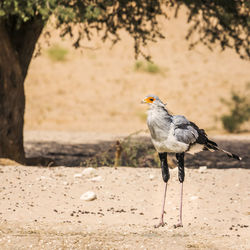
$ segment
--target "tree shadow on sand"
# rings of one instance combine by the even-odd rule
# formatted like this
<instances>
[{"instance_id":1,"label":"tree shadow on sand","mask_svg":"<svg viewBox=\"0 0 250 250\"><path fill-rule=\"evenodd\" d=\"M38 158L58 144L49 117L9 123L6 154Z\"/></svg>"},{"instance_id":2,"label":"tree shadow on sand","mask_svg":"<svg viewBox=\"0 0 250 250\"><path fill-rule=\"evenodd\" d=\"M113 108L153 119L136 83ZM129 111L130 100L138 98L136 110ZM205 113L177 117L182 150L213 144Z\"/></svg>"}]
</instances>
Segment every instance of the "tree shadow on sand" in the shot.
<instances>
[{"instance_id":1,"label":"tree shadow on sand","mask_svg":"<svg viewBox=\"0 0 250 250\"><path fill-rule=\"evenodd\" d=\"M96 167L101 166L113 166L115 162L117 150L115 141L103 141L93 144L94 143L84 144L66 144L53 141L41 142L35 142L29 141L25 143L25 148L27 159L30 159L28 165L57 166L66 166L70 167L79 166L92 166ZM249 155L250 149L250 141L228 140L216 140L220 147L239 155L243 158L241 162L230 158L223 153L219 152L212 153L207 151L201 152L195 155L186 154L185 161L185 166L191 168L197 168L201 166L206 166L210 168L226 169L227 168L250 168L250 159ZM137 167L159 167L158 157L149 138L142 137L121 143L122 148L119 165ZM171 158L175 164L175 159L174 155L169 155L171 166Z\"/></svg>"}]
</instances>

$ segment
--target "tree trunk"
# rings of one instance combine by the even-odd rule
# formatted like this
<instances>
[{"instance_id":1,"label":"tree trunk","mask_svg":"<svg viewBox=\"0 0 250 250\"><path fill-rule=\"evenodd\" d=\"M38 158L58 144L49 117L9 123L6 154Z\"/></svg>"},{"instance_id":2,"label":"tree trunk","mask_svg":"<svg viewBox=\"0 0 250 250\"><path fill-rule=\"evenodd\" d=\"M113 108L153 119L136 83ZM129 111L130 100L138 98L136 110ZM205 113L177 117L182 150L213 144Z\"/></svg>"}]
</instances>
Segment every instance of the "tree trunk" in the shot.
<instances>
[{"instance_id":1,"label":"tree trunk","mask_svg":"<svg viewBox=\"0 0 250 250\"><path fill-rule=\"evenodd\" d=\"M25 163L25 155L23 143L23 136L24 116L25 106L24 83L28 67L30 63L36 43L40 35L44 25L41 21L39 22L32 20L32 22L24 24L17 32L2 22L0 20L0 158L9 158L21 163Z\"/></svg>"}]
</instances>

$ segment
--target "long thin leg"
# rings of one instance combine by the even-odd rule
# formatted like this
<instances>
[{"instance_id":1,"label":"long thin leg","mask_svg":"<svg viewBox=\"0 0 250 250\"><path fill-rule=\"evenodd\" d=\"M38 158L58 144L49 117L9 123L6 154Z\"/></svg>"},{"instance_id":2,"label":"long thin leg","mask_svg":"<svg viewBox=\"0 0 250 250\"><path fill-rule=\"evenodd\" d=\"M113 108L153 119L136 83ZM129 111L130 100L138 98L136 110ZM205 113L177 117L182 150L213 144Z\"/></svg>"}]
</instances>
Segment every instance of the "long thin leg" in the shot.
<instances>
[{"instance_id":1,"label":"long thin leg","mask_svg":"<svg viewBox=\"0 0 250 250\"><path fill-rule=\"evenodd\" d=\"M163 180L166 184L165 186L163 202L162 209L161 218L159 224L158 224L154 227L157 228L161 226L163 226L167 223L164 223L164 214L165 204L167 188L167 183L170 177L168 166L167 159L167 153L159 153L159 157L161 161L162 176Z\"/></svg>"},{"instance_id":2,"label":"long thin leg","mask_svg":"<svg viewBox=\"0 0 250 250\"><path fill-rule=\"evenodd\" d=\"M180 210L179 219L179 223L174 226L175 228L179 227L183 227L182 218L182 214L183 200L183 181L181 184L181 189L180 204Z\"/></svg>"},{"instance_id":3,"label":"long thin leg","mask_svg":"<svg viewBox=\"0 0 250 250\"><path fill-rule=\"evenodd\" d=\"M180 206L179 223L175 225L175 228L179 227L183 227L182 219L182 215L183 199L183 184L185 176L184 165L184 153L179 153L181 154L176 154L176 156L178 163L178 177L181 184L181 189L180 202Z\"/></svg>"},{"instance_id":4,"label":"long thin leg","mask_svg":"<svg viewBox=\"0 0 250 250\"><path fill-rule=\"evenodd\" d=\"M164 195L162 209L161 218L159 224L155 225L155 228L157 228L161 226L163 227L165 225L164 220L165 205L166 196L167 188L167 182L165 185Z\"/></svg>"}]
</instances>

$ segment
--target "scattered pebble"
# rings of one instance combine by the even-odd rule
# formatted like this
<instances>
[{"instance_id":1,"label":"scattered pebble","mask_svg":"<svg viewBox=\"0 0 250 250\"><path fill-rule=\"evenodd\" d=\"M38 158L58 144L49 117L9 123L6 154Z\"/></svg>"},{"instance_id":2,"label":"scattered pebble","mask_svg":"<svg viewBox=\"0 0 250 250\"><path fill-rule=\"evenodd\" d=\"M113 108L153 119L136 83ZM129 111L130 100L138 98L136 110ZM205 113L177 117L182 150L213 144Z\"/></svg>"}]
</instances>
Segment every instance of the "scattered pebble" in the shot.
<instances>
[{"instance_id":1,"label":"scattered pebble","mask_svg":"<svg viewBox=\"0 0 250 250\"><path fill-rule=\"evenodd\" d=\"M80 199L83 200L88 201L92 201L96 199L97 198L96 194L92 191L89 191L81 195Z\"/></svg>"},{"instance_id":2,"label":"scattered pebble","mask_svg":"<svg viewBox=\"0 0 250 250\"><path fill-rule=\"evenodd\" d=\"M81 173L74 174L74 178L89 177L95 176L97 175L96 172L97 172L96 169L95 169L91 167L87 167L89 168L85 168Z\"/></svg>"},{"instance_id":3,"label":"scattered pebble","mask_svg":"<svg viewBox=\"0 0 250 250\"><path fill-rule=\"evenodd\" d=\"M40 181L41 180L52 180L52 178L45 176L39 176L41 177L37 177L36 180Z\"/></svg>"},{"instance_id":4,"label":"scattered pebble","mask_svg":"<svg viewBox=\"0 0 250 250\"><path fill-rule=\"evenodd\" d=\"M81 174L84 176L89 176L87 177L94 176L95 176L97 172L98 171L94 168L90 167L89 168L85 168L82 172Z\"/></svg>"},{"instance_id":5,"label":"scattered pebble","mask_svg":"<svg viewBox=\"0 0 250 250\"><path fill-rule=\"evenodd\" d=\"M90 179L90 180L94 182L99 182L103 180L104 179L100 176L97 176Z\"/></svg>"},{"instance_id":6,"label":"scattered pebble","mask_svg":"<svg viewBox=\"0 0 250 250\"><path fill-rule=\"evenodd\" d=\"M191 196L189 200L191 201L196 200L200 197L196 196Z\"/></svg>"},{"instance_id":7,"label":"scattered pebble","mask_svg":"<svg viewBox=\"0 0 250 250\"><path fill-rule=\"evenodd\" d=\"M150 174L149 177L150 180L152 180L156 177L152 174Z\"/></svg>"},{"instance_id":8,"label":"scattered pebble","mask_svg":"<svg viewBox=\"0 0 250 250\"><path fill-rule=\"evenodd\" d=\"M207 169L207 166L200 166L198 170L200 173L205 173Z\"/></svg>"},{"instance_id":9,"label":"scattered pebble","mask_svg":"<svg viewBox=\"0 0 250 250\"><path fill-rule=\"evenodd\" d=\"M82 176L82 174L80 173L76 173L78 174L74 174L74 178L81 178Z\"/></svg>"}]
</instances>

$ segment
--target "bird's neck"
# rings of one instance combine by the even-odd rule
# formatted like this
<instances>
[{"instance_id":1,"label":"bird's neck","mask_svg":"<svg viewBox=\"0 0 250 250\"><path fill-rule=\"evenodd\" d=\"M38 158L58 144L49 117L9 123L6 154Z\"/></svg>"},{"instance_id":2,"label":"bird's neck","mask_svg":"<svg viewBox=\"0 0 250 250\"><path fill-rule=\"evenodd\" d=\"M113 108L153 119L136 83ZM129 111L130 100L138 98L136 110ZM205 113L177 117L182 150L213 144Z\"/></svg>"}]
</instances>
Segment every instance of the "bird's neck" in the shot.
<instances>
[{"instance_id":1,"label":"bird's neck","mask_svg":"<svg viewBox=\"0 0 250 250\"><path fill-rule=\"evenodd\" d=\"M167 109L165 107L161 106L151 106L149 110L148 111L148 119L149 119L153 121L154 120L158 120L159 118L163 118L171 120L172 115L170 114L169 113Z\"/></svg>"},{"instance_id":2,"label":"bird's neck","mask_svg":"<svg viewBox=\"0 0 250 250\"><path fill-rule=\"evenodd\" d=\"M149 113L154 112L163 113L166 117L166 115L171 116L167 109L163 106L156 106L152 105L151 107L150 105L149 111L148 109Z\"/></svg>"}]
</instances>

